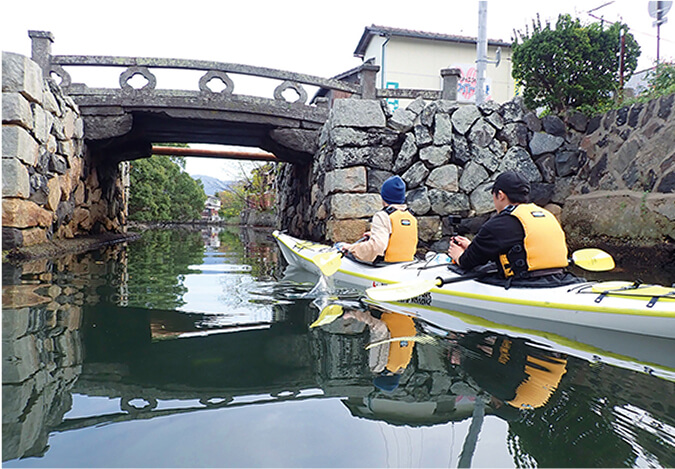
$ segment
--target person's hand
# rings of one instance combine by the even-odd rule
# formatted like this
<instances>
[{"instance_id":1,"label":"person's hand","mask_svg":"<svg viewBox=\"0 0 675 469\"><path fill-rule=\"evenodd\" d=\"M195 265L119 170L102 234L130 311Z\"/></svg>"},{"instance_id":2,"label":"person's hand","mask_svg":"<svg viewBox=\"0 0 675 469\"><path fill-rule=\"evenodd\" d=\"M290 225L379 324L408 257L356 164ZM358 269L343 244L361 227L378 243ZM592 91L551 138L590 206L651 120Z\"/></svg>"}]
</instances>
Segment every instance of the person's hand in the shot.
<instances>
[{"instance_id":1,"label":"person's hand","mask_svg":"<svg viewBox=\"0 0 675 469\"><path fill-rule=\"evenodd\" d=\"M459 259L465 250L465 248L459 243L451 242L448 249L448 255L452 258L455 263L457 263Z\"/></svg>"},{"instance_id":2,"label":"person's hand","mask_svg":"<svg viewBox=\"0 0 675 469\"><path fill-rule=\"evenodd\" d=\"M468 238L462 236L456 235L458 236L453 236L451 239L451 245L454 244L458 245L464 250L468 247L471 242Z\"/></svg>"},{"instance_id":3,"label":"person's hand","mask_svg":"<svg viewBox=\"0 0 675 469\"><path fill-rule=\"evenodd\" d=\"M334 244L334 248L341 252L346 253L352 245L348 243L342 242L338 242Z\"/></svg>"}]
</instances>

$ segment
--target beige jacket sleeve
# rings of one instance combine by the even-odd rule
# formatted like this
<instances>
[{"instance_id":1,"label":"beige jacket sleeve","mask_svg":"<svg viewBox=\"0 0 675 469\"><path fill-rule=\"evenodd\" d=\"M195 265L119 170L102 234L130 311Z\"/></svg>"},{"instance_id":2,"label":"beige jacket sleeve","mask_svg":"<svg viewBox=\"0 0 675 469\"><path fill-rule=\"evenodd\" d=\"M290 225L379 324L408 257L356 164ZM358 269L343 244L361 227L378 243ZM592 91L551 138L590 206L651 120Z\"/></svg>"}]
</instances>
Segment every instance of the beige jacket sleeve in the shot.
<instances>
[{"instance_id":1,"label":"beige jacket sleeve","mask_svg":"<svg viewBox=\"0 0 675 469\"><path fill-rule=\"evenodd\" d=\"M373 343L392 338L391 334L384 321L375 318L368 312L357 310L347 310L353 317L359 321L363 322L368 326L370 334L369 342ZM383 372L388 362L390 343L385 343L371 348L369 352L369 367L373 372L378 373Z\"/></svg>"},{"instance_id":2,"label":"beige jacket sleeve","mask_svg":"<svg viewBox=\"0 0 675 469\"><path fill-rule=\"evenodd\" d=\"M372 220L369 239L363 242L354 244L349 248L349 252L353 253L357 259L367 262L371 262L375 260L377 256L383 256L389 243L389 239L392 231L390 217L382 210L375 213Z\"/></svg>"}]
</instances>

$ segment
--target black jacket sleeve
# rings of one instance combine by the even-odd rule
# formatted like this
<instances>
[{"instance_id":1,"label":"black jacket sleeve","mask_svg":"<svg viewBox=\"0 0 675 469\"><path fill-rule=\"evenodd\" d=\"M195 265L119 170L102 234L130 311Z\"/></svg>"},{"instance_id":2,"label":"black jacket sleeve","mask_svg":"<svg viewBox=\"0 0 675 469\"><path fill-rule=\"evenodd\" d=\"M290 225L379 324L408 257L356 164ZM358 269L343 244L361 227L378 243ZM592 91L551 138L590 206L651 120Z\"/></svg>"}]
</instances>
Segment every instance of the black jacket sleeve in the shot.
<instances>
[{"instance_id":1,"label":"black jacket sleeve","mask_svg":"<svg viewBox=\"0 0 675 469\"><path fill-rule=\"evenodd\" d=\"M480 229L478 233L466 250L460 257L458 262L462 268L468 270L492 261L499 263L499 256L508 252L514 245L522 243L524 239L524 231L521 224L516 218L505 213L502 213L487 221Z\"/></svg>"}]
</instances>

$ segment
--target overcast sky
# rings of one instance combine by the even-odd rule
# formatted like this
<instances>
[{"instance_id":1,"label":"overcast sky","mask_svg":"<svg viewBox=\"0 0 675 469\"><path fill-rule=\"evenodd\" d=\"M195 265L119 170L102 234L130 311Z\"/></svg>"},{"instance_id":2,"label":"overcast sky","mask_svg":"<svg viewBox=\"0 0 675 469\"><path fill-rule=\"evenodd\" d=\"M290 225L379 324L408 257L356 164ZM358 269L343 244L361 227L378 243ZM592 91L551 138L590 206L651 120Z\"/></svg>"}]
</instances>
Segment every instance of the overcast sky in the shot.
<instances>
[{"instance_id":1,"label":"overcast sky","mask_svg":"<svg viewBox=\"0 0 675 469\"><path fill-rule=\"evenodd\" d=\"M269 1L260 0L167 2L140 0L91 1L69 0L10 0L2 2L0 38L1 49L30 56L29 29L52 31L55 37L52 53L66 55L110 55L200 59L262 66L326 77L333 76L362 63L352 55L365 27L372 24L433 32L471 36L477 36L478 1L409 0L401 1L342 0L338 3L303 0ZM558 13L570 13L588 22L595 20L586 12L600 6L593 14L608 21L622 21L628 24L642 49L638 70L650 67L656 59L656 29L648 12L648 1L617 0L606 5L607 0L554 2L548 1L493 1L488 2L488 38L511 41L514 29L521 30L539 13L542 20L556 20ZM661 60L675 59L675 12L671 11L661 29ZM231 166L220 160L207 167L190 161L188 172L224 176Z\"/></svg>"}]
</instances>

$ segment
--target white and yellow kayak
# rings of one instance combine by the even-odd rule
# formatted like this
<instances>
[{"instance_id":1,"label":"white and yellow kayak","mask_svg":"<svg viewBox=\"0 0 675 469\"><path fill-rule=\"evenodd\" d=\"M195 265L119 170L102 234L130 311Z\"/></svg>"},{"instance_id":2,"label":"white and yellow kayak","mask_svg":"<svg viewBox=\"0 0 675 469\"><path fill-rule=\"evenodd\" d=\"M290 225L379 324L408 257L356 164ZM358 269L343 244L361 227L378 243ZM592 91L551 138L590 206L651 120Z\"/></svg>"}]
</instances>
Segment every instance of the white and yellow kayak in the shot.
<instances>
[{"instance_id":1,"label":"white and yellow kayak","mask_svg":"<svg viewBox=\"0 0 675 469\"><path fill-rule=\"evenodd\" d=\"M440 309L456 311L503 323L508 323L523 327L532 327L541 322L555 323L670 339L675 339L675 288L656 285L635 284L631 282L585 282L562 286L537 288L505 287L467 278L450 270L445 263L435 264L426 260L392 264L375 267L342 257L333 276L337 282L365 289L400 283L429 283L424 293L407 301ZM321 276L322 270L316 260L336 251L330 246L303 240L275 231L274 235L287 262L292 265ZM439 276L449 282L441 286L432 285ZM387 298L386 293L378 299Z\"/></svg>"}]
</instances>

